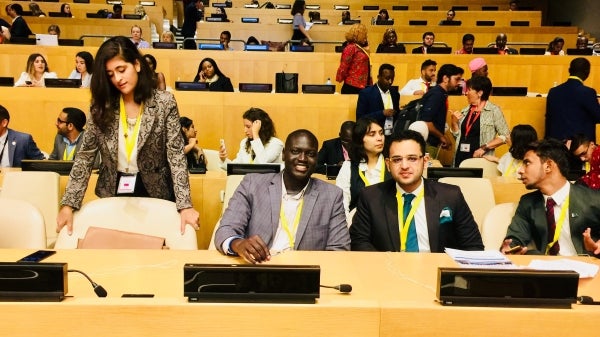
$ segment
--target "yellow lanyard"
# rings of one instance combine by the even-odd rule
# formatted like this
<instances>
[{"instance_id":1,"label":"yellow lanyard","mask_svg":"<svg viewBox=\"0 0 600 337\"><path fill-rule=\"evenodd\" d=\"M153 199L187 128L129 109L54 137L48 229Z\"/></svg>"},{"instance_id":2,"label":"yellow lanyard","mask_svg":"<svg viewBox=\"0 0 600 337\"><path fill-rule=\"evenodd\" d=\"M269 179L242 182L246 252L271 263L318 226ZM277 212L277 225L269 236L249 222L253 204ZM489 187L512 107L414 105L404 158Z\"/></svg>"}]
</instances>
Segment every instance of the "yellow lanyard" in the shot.
<instances>
[{"instance_id":1,"label":"yellow lanyard","mask_svg":"<svg viewBox=\"0 0 600 337\"><path fill-rule=\"evenodd\" d=\"M280 210L280 219L283 229L286 233L288 237L291 249L293 250L295 247L295 235L297 230L301 215L303 206L303 196L298 205L295 216L293 222L293 232L290 230L287 219L285 215L283 201L282 202Z\"/></svg>"},{"instance_id":2,"label":"yellow lanyard","mask_svg":"<svg viewBox=\"0 0 600 337\"><path fill-rule=\"evenodd\" d=\"M513 176L517 169L520 165L520 161L515 161L517 160L513 158L510 164L507 169L503 175L504 176Z\"/></svg>"},{"instance_id":3,"label":"yellow lanyard","mask_svg":"<svg viewBox=\"0 0 600 337\"><path fill-rule=\"evenodd\" d=\"M402 220L404 212L404 204L402 199L403 197L399 190L396 195L398 211L398 222L400 226L400 232L401 252L406 251L406 244L408 233L409 228L412 220L424 196L424 187L418 194L416 199L413 203L410 211L407 217L404 222Z\"/></svg>"},{"instance_id":4,"label":"yellow lanyard","mask_svg":"<svg viewBox=\"0 0 600 337\"><path fill-rule=\"evenodd\" d=\"M65 161L69 161L73 160L74 155L76 147L76 145L74 145L72 146L72 150L68 152L67 150L69 146L67 145L65 148L63 155L63 160Z\"/></svg>"},{"instance_id":5,"label":"yellow lanyard","mask_svg":"<svg viewBox=\"0 0 600 337\"><path fill-rule=\"evenodd\" d=\"M568 207L569 207L569 201L570 197L568 194L567 196L562 206L561 205L561 210L558 221L556 223L555 233L554 234L553 241L547 244L545 255L548 255L549 250L558 240L564 223Z\"/></svg>"},{"instance_id":6,"label":"yellow lanyard","mask_svg":"<svg viewBox=\"0 0 600 337\"><path fill-rule=\"evenodd\" d=\"M132 153L137 140L141 123L141 118L143 111L143 104L140 105L140 111L137 117L133 132L130 136L129 132L127 120L127 115L125 110L124 101L121 95L120 102L120 112L121 126L123 130L125 141L125 147L127 162L129 166L129 164Z\"/></svg>"},{"instance_id":7,"label":"yellow lanyard","mask_svg":"<svg viewBox=\"0 0 600 337\"><path fill-rule=\"evenodd\" d=\"M391 92L390 94L389 90L383 94L387 97L386 98L384 106L384 109L391 109L392 107Z\"/></svg>"},{"instance_id":8,"label":"yellow lanyard","mask_svg":"<svg viewBox=\"0 0 600 337\"><path fill-rule=\"evenodd\" d=\"M382 160L380 171L380 177L378 182L382 182L384 181L385 173L385 162ZM359 170L359 175L362 181L364 182L365 186L369 186L371 185L364 175L363 171Z\"/></svg>"},{"instance_id":9,"label":"yellow lanyard","mask_svg":"<svg viewBox=\"0 0 600 337\"><path fill-rule=\"evenodd\" d=\"M591 169L590 162L588 161L589 162L585 162L584 167L585 165L585 172L588 173L589 173Z\"/></svg>"}]
</instances>

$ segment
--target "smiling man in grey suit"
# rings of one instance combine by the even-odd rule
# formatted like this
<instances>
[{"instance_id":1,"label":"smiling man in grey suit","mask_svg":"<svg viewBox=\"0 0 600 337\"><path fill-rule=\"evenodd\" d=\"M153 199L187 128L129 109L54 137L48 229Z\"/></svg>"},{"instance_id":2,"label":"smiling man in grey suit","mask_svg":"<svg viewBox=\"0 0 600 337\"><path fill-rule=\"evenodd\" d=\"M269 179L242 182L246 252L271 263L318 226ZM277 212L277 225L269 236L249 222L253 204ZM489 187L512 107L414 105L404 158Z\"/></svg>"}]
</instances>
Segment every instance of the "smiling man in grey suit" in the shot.
<instances>
[{"instance_id":1,"label":"smiling man in grey suit","mask_svg":"<svg viewBox=\"0 0 600 337\"><path fill-rule=\"evenodd\" d=\"M233 195L220 221L220 226L215 233L215 247L224 254L241 256L250 263L259 263L271 259L271 254L289 249L300 250L349 250L350 242L342 200L342 190L334 185L310 177L316 168L318 147L318 140L310 131L302 129L293 132L287 137L283 151L283 158L285 165L283 172L276 174L250 174L246 175Z\"/></svg>"},{"instance_id":2,"label":"smiling man in grey suit","mask_svg":"<svg viewBox=\"0 0 600 337\"><path fill-rule=\"evenodd\" d=\"M501 251L505 253L557 255L565 255L569 256L592 253L596 255L600 254L600 192L588 188L581 185L572 185L565 177L568 172L568 149L560 142L553 139L548 139L536 143L530 144L526 151L523 164L517 171L527 188L537 190L522 196L507 232ZM534 248L528 249L529 244L535 244Z\"/></svg>"},{"instance_id":3,"label":"smiling man in grey suit","mask_svg":"<svg viewBox=\"0 0 600 337\"><path fill-rule=\"evenodd\" d=\"M52 152L48 158L52 160L73 160L82 143L81 141L84 131L84 127L86 123L86 117L84 112L77 108L71 107L65 107L58 116L55 124L57 128L57 134L54 141L54 147Z\"/></svg>"},{"instance_id":4,"label":"smiling man in grey suit","mask_svg":"<svg viewBox=\"0 0 600 337\"><path fill-rule=\"evenodd\" d=\"M467 250L484 250L482 239L476 223L459 187L452 185L425 180L422 176L424 168L427 164L428 158L425 154L426 143L421 134L410 129L392 136L389 151L389 157L385 159L387 168L393 179L367 187L361 192L350 230L352 250L369 251L444 252L445 247Z\"/></svg>"}]
</instances>

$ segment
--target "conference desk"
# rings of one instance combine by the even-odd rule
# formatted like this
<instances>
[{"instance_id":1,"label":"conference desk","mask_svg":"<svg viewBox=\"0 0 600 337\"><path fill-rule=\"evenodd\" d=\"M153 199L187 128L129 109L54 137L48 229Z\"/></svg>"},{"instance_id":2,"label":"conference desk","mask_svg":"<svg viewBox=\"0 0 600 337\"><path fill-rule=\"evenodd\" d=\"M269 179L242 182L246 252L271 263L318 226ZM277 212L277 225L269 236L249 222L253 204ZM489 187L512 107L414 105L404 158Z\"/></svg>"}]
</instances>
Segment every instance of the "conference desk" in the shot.
<instances>
[{"instance_id":1,"label":"conference desk","mask_svg":"<svg viewBox=\"0 0 600 337\"><path fill-rule=\"evenodd\" d=\"M3 314L3 330L14 336L165 336L203 335L208 336L399 336L506 336L508 331L529 336L563 335L572 336L592 333L597 326L593 317L600 312L596 306L573 305L572 309L499 308L485 307L446 307L436 302L437 266L455 266L446 254L381 253L359 252L289 252L273 257L269 264L317 264L321 266L321 284L330 285L345 283L352 284L353 292L345 296L332 289L323 289L316 304L187 303L183 295L183 264L188 263L243 263L240 259L223 256L215 251L105 250L63 250L48 258L46 262L68 262L68 268L82 270L108 291L108 298L96 298L89 282L81 275L69 274L69 297L59 303L0 302L0 309ZM578 294L600 297L600 284L597 278L580 280ZM0 260L14 261L31 252L30 250L0 250ZM155 298L121 298L122 293L151 293ZM533 257L519 256L510 258L519 265L526 265ZM573 257L578 260L599 264L597 258Z\"/></svg>"}]
</instances>

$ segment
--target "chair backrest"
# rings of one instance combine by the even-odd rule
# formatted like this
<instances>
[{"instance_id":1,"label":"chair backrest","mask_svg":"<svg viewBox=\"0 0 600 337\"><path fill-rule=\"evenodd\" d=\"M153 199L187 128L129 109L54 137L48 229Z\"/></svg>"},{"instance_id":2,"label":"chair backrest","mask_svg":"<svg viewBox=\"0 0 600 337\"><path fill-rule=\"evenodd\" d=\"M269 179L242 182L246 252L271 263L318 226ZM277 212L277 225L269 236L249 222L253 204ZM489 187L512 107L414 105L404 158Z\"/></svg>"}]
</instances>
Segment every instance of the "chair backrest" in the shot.
<instances>
[{"instance_id":1,"label":"chair backrest","mask_svg":"<svg viewBox=\"0 0 600 337\"><path fill-rule=\"evenodd\" d=\"M223 214L228 205L229 200L241 182L245 175L230 175L227 176L225 189L223 197L223 204L221 212L221 216ZM220 224L220 217L214 227L212 236L209 245L208 250L216 250L214 242L215 235L216 231Z\"/></svg>"},{"instance_id":2,"label":"chair backrest","mask_svg":"<svg viewBox=\"0 0 600 337\"><path fill-rule=\"evenodd\" d=\"M221 167L220 165L221 161L219 157L219 153L217 150L207 149L203 149L204 154L207 161L207 171L222 171Z\"/></svg>"},{"instance_id":3,"label":"chair backrest","mask_svg":"<svg viewBox=\"0 0 600 337\"><path fill-rule=\"evenodd\" d=\"M489 210L495 206L495 199L492 185L489 179L485 178L468 178L446 177L439 179L439 182L456 185L460 187L466 201L480 230L480 232L485 217Z\"/></svg>"},{"instance_id":4,"label":"chair backrest","mask_svg":"<svg viewBox=\"0 0 600 337\"><path fill-rule=\"evenodd\" d=\"M462 167L469 168L483 168L483 177L486 178L492 177L501 176L501 172L497 168L497 163L492 162L484 158L469 158L464 160L460 163L459 167L464 168Z\"/></svg>"},{"instance_id":5,"label":"chair backrest","mask_svg":"<svg viewBox=\"0 0 600 337\"><path fill-rule=\"evenodd\" d=\"M516 209L516 203L502 203L494 206L487 214L484 219L483 225L481 229L481 233L484 245L486 249L491 250L499 249L501 246L503 241L506 236L508 226L509 226Z\"/></svg>"},{"instance_id":6,"label":"chair backrest","mask_svg":"<svg viewBox=\"0 0 600 337\"><path fill-rule=\"evenodd\" d=\"M46 229L47 247L52 247L57 238L56 227L56 220L58 212L60 191L60 178L58 173L52 172L32 172L11 171L5 173L3 178L2 191L0 194L0 198L7 198L27 201L34 205L41 213L43 217Z\"/></svg>"},{"instance_id":7,"label":"chair backrest","mask_svg":"<svg viewBox=\"0 0 600 337\"><path fill-rule=\"evenodd\" d=\"M79 211L75 212L73 224L73 235L68 235L64 227L59 234L54 248L61 249L73 249L77 247L78 240L83 238L89 226L101 227L161 237L165 238L165 244L171 249L186 249L193 250L198 248L195 230L190 225L186 226L185 233L181 236L180 229L180 217L174 202L160 199L131 197L112 197L93 200L85 204Z\"/></svg>"},{"instance_id":8,"label":"chair backrest","mask_svg":"<svg viewBox=\"0 0 600 337\"><path fill-rule=\"evenodd\" d=\"M15 248L42 249L46 248L46 229L43 217L40 211L31 203L23 200L3 198L0 204L0 242L0 248Z\"/></svg>"}]
</instances>

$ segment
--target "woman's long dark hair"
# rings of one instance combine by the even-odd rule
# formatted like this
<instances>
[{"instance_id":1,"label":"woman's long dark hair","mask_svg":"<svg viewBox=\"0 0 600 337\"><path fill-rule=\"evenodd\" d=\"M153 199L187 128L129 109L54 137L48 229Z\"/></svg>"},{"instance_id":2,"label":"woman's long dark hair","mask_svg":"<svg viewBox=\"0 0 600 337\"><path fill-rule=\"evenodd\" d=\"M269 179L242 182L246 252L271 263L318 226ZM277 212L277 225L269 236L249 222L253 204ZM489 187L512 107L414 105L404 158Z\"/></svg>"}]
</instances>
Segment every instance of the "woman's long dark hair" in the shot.
<instances>
[{"instance_id":1,"label":"woman's long dark hair","mask_svg":"<svg viewBox=\"0 0 600 337\"><path fill-rule=\"evenodd\" d=\"M538 136L536 131L531 125L525 124L520 124L513 127L510 137L511 141L511 145L509 151L513 157L518 160L523 160L525 154L527 150L528 145L538 140Z\"/></svg>"},{"instance_id":2,"label":"woman's long dark hair","mask_svg":"<svg viewBox=\"0 0 600 337\"><path fill-rule=\"evenodd\" d=\"M211 63L213 66L215 74L219 76L220 77L226 77L220 70L215 60L211 58L204 58L199 64L198 69L196 73L196 75L193 81L195 82L199 81L200 77L199 74L202 70L202 64L207 61Z\"/></svg>"},{"instance_id":3,"label":"woman's long dark hair","mask_svg":"<svg viewBox=\"0 0 600 337\"><path fill-rule=\"evenodd\" d=\"M179 119L181 127L180 132L182 136L184 141L184 145L187 145L189 140L183 128L188 129L189 129L193 122L190 118L183 116Z\"/></svg>"},{"instance_id":4,"label":"woman's long dark hair","mask_svg":"<svg viewBox=\"0 0 600 337\"><path fill-rule=\"evenodd\" d=\"M93 70L90 88L92 97L91 108L91 114L93 121L101 130L105 130L108 125L113 121L115 112L118 108L121 93L112 83L106 71L106 63L114 57L120 57L126 62L134 64L138 63L140 68L137 84L134 90L134 101L139 104L148 99L152 96L153 88L153 72L134 44L128 37L121 36L117 36L109 39L100 46L96 55Z\"/></svg>"},{"instance_id":5,"label":"woman's long dark hair","mask_svg":"<svg viewBox=\"0 0 600 337\"><path fill-rule=\"evenodd\" d=\"M86 66L86 70L89 74L90 73L93 71L94 59L91 53L90 53L86 51L81 51L76 54L76 57L79 57L83 59Z\"/></svg>"},{"instance_id":6,"label":"woman's long dark hair","mask_svg":"<svg viewBox=\"0 0 600 337\"><path fill-rule=\"evenodd\" d=\"M375 119L365 117L357 120L353 130L352 139L352 145L351 160L357 164L363 160L367 161L368 157L364 147L364 138L367 133L370 132L371 126L373 124L379 124Z\"/></svg>"},{"instance_id":7,"label":"woman's long dark hair","mask_svg":"<svg viewBox=\"0 0 600 337\"><path fill-rule=\"evenodd\" d=\"M259 108L251 108L243 114L243 119L246 119L252 122L259 120L261 121L261 128L259 131L259 137L263 144L267 144L271 138L276 136L275 126L269 115L263 110ZM246 151L250 152L249 151L251 147L249 138L246 142Z\"/></svg>"}]
</instances>

